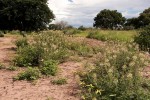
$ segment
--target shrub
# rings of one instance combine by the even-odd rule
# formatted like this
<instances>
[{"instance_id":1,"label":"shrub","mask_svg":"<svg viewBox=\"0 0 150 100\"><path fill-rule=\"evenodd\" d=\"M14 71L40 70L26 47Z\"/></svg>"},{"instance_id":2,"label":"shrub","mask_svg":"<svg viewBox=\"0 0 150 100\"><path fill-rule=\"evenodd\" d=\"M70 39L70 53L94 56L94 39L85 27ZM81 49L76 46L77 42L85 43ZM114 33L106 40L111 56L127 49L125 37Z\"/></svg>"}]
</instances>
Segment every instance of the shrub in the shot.
<instances>
[{"instance_id":1,"label":"shrub","mask_svg":"<svg viewBox=\"0 0 150 100\"><path fill-rule=\"evenodd\" d=\"M5 68L0 62L0 69L5 69Z\"/></svg>"},{"instance_id":2,"label":"shrub","mask_svg":"<svg viewBox=\"0 0 150 100\"><path fill-rule=\"evenodd\" d=\"M28 41L27 38L23 38L15 41L15 46L16 44L17 48L23 47L28 45Z\"/></svg>"},{"instance_id":3,"label":"shrub","mask_svg":"<svg viewBox=\"0 0 150 100\"><path fill-rule=\"evenodd\" d=\"M58 85L62 85L67 84L67 82L66 78L60 78L56 80L51 81L53 82L51 83Z\"/></svg>"},{"instance_id":4,"label":"shrub","mask_svg":"<svg viewBox=\"0 0 150 100\"><path fill-rule=\"evenodd\" d=\"M41 73L45 75L52 75L52 76L56 75L58 67L57 69L57 62L53 60L47 60L49 61L44 61L41 67Z\"/></svg>"},{"instance_id":5,"label":"shrub","mask_svg":"<svg viewBox=\"0 0 150 100\"><path fill-rule=\"evenodd\" d=\"M17 69L17 67L13 66L11 66L6 69L12 71L18 70Z\"/></svg>"},{"instance_id":6,"label":"shrub","mask_svg":"<svg viewBox=\"0 0 150 100\"><path fill-rule=\"evenodd\" d=\"M2 33L0 30L0 37L4 37L3 31Z\"/></svg>"},{"instance_id":7,"label":"shrub","mask_svg":"<svg viewBox=\"0 0 150 100\"><path fill-rule=\"evenodd\" d=\"M24 46L26 47L19 48L18 53L18 54L15 58L14 60L15 64L16 65L20 67L32 66L36 66L39 65L40 61L40 59L42 51L41 51L34 47L29 45L30 46Z\"/></svg>"},{"instance_id":8,"label":"shrub","mask_svg":"<svg viewBox=\"0 0 150 100\"><path fill-rule=\"evenodd\" d=\"M143 87L142 83L143 84L149 85L143 81L141 76L141 72L143 68L143 67L147 65L149 60L147 56L144 54L135 49L137 47L131 45L127 46L122 46L122 49L119 43L118 45L114 45L113 44L114 48L109 48L109 46L105 49L105 53L99 53L95 59L94 64L90 65L91 68L90 68L85 72L80 73L81 81L81 86L83 95L82 98L88 100L148 100L150 97L150 92L148 88Z\"/></svg>"},{"instance_id":9,"label":"shrub","mask_svg":"<svg viewBox=\"0 0 150 100\"><path fill-rule=\"evenodd\" d=\"M80 30L85 31L87 29L83 26L81 26L77 29Z\"/></svg>"},{"instance_id":10,"label":"shrub","mask_svg":"<svg viewBox=\"0 0 150 100\"><path fill-rule=\"evenodd\" d=\"M87 44L83 42L79 43L70 42L69 46L68 44L68 49L71 50L79 55L86 57L88 56L92 56L94 52L93 50L94 49L88 46L87 45Z\"/></svg>"},{"instance_id":11,"label":"shrub","mask_svg":"<svg viewBox=\"0 0 150 100\"><path fill-rule=\"evenodd\" d=\"M107 39L105 35L101 33L100 33L97 31L91 31L91 33L90 31L87 37L87 38L91 38L103 41L106 41Z\"/></svg>"},{"instance_id":12,"label":"shrub","mask_svg":"<svg viewBox=\"0 0 150 100\"><path fill-rule=\"evenodd\" d=\"M138 36L136 36L134 41L138 44L139 44L140 49L145 51L149 51L150 53L150 25L146 26L142 31L141 30Z\"/></svg>"},{"instance_id":13,"label":"shrub","mask_svg":"<svg viewBox=\"0 0 150 100\"><path fill-rule=\"evenodd\" d=\"M40 78L41 74L39 69L37 68L27 67L29 68L25 71L20 73L15 77L14 76L14 80L29 80L27 81L35 80L39 78Z\"/></svg>"},{"instance_id":14,"label":"shrub","mask_svg":"<svg viewBox=\"0 0 150 100\"><path fill-rule=\"evenodd\" d=\"M41 58L45 60L45 61L50 59L55 60L59 62L63 62L68 56L66 45L67 43L65 38L63 34L59 32L45 32L45 33L37 35L38 36L34 36L34 41L36 42L32 45L35 47L41 50L42 51L43 51Z\"/></svg>"}]
</instances>

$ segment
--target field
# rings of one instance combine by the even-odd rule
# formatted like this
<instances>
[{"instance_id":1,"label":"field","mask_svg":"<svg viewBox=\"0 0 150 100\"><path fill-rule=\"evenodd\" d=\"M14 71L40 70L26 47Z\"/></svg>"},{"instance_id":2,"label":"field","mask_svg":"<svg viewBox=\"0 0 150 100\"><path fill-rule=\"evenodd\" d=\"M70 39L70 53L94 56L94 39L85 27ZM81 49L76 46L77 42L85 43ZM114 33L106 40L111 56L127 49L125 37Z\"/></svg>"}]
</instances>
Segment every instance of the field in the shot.
<instances>
[{"instance_id":1,"label":"field","mask_svg":"<svg viewBox=\"0 0 150 100\"><path fill-rule=\"evenodd\" d=\"M138 100L148 100L150 97L150 87L149 83L150 71L150 56L147 52L139 50L138 45L134 41L134 37L138 35L138 31L134 30L130 31L122 31L106 30L90 29L83 31L75 29L70 30L54 31L45 31L38 33L33 32L23 37L16 31L5 34L4 37L0 37L0 100L82 100L100 100L100 98L106 100L125 100L125 98L129 99Z\"/></svg>"}]
</instances>

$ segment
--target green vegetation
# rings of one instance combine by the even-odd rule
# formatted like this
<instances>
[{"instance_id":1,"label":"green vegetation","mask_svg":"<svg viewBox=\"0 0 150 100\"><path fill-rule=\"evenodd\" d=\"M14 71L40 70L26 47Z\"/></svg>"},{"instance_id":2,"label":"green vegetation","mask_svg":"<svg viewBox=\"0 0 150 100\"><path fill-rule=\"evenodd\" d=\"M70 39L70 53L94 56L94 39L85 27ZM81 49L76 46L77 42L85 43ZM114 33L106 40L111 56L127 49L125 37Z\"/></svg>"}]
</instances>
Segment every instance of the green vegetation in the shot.
<instances>
[{"instance_id":1,"label":"green vegetation","mask_svg":"<svg viewBox=\"0 0 150 100\"><path fill-rule=\"evenodd\" d=\"M39 69L37 68L28 67L28 69L23 72L19 73L15 78L14 76L14 80L26 80L30 81L35 80L39 78L40 78L41 74Z\"/></svg>"},{"instance_id":2,"label":"green vegetation","mask_svg":"<svg viewBox=\"0 0 150 100\"><path fill-rule=\"evenodd\" d=\"M4 37L4 35L0 30L0 37Z\"/></svg>"},{"instance_id":3,"label":"green vegetation","mask_svg":"<svg viewBox=\"0 0 150 100\"><path fill-rule=\"evenodd\" d=\"M150 91L149 84L145 82L143 77L142 77L140 72L142 72L143 67L148 65L150 60L149 57L144 54L137 49L136 45L118 44L110 43L102 49L105 49L105 52L100 52L95 58L95 59L92 64L86 67L86 71L84 73L82 72L80 73L82 93L83 93L82 98L86 100L131 100L129 99L138 100L146 100L150 98ZM147 87L142 87L145 83Z\"/></svg>"},{"instance_id":4,"label":"green vegetation","mask_svg":"<svg viewBox=\"0 0 150 100\"><path fill-rule=\"evenodd\" d=\"M140 49L146 51L150 52L150 25L148 25L148 26L143 29L143 30L139 32L139 35L135 37L135 41L138 45L139 44Z\"/></svg>"},{"instance_id":5,"label":"green vegetation","mask_svg":"<svg viewBox=\"0 0 150 100\"><path fill-rule=\"evenodd\" d=\"M124 23L126 19L125 20L125 16L124 18L121 13L117 12L117 10L113 10L105 9L103 10L101 10L94 19L94 23L93 26L97 28L111 29L115 28L116 30L119 26L118 25L122 26ZM120 29L122 29L121 26Z\"/></svg>"},{"instance_id":6,"label":"green vegetation","mask_svg":"<svg viewBox=\"0 0 150 100\"><path fill-rule=\"evenodd\" d=\"M7 68L7 70L14 71L18 70L17 69L17 67L15 66L11 66Z\"/></svg>"},{"instance_id":7,"label":"green vegetation","mask_svg":"<svg viewBox=\"0 0 150 100\"><path fill-rule=\"evenodd\" d=\"M60 78L56 80L54 80L53 79L52 84L61 85L67 84L67 82L66 78Z\"/></svg>"},{"instance_id":8,"label":"green vegetation","mask_svg":"<svg viewBox=\"0 0 150 100\"><path fill-rule=\"evenodd\" d=\"M57 62L53 60L47 60L49 61L44 61L41 68L41 73L45 75L52 75L52 76L56 75L57 70L58 70L57 66Z\"/></svg>"},{"instance_id":9,"label":"green vegetation","mask_svg":"<svg viewBox=\"0 0 150 100\"><path fill-rule=\"evenodd\" d=\"M91 38L96 39L103 41L111 41L126 42L133 42L134 38L136 35L137 34L136 31L109 31L105 30L107 31L103 31L99 30L101 31L93 31L89 32L88 36L87 37L87 38Z\"/></svg>"},{"instance_id":10,"label":"green vegetation","mask_svg":"<svg viewBox=\"0 0 150 100\"><path fill-rule=\"evenodd\" d=\"M5 68L0 62L0 69L5 69Z\"/></svg>"},{"instance_id":11,"label":"green vegetation","mask_svg":"<svg viewBox=\"0 0 150 100\"><path fill-rule=\"evenodd\" d=\"M6 1L1 0L0 3L0 30L13 30L28 31L32 31L37 30L35 31L46 29L47 26L54 18L53 12L49 9L47 2L49 1L45 0L4 0Z\"/></svg>"},{"instance_id":12,"label":"green vegetation","mask_svg":"<svg viewBox=\"0 0 150 100\"><path fill-rule=\"evenodd\" d=\"M15 46L16 44L17 48L22 47L24 47L28 45L28 44L27 40L28 42L27 38L22 38L20 39L19 39L15 41Z\"/></svg>"}]
</instances>

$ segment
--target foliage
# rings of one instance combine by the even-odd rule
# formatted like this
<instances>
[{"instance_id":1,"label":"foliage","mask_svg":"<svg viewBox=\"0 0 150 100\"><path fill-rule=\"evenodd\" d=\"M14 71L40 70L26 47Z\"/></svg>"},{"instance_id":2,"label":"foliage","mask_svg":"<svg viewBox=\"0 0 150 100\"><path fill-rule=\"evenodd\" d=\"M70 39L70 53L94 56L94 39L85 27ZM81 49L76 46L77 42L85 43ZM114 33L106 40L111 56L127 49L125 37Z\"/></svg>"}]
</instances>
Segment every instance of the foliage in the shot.
<instances>
[{"instance_id":1,"label":"foliage","mask_svg":"<svg viewBox=\"0 0 150 100\"><path fill-rule=\"evenodd\" d=\"M143 87L143 84L149 85L142 80L141 72L144 66L148 66L150 59L148 59L148 56L138 51L137 47L134 45L118 44L114 44L110 43L104 48L106 52L102 52L97 55L95 59L94 64L92 64L86 67L86 71L80 73L81 81L82 96L82 99L89 100L146 100L150 98L149 89L150 88Z\"/></svg>"},{"instance_id":2,"label":"foliage","mask_svg":"<svg viewBox=\"0 0 150 100\"><path fill-rule=\"evenodd\" d=\"M79 26L79 28L77 29L84 31L87 29L83 26Z\"/></svg>"},{"instance_id":3,"label":"foliage","mask_svg":"<svg viewBox=\"0 0 150 100\"><path fill-rule=\"evenodd\" d=\"M49 61L44 61L41 67L41 69L40 69L42 74L47 75L52 75L52 76L56 75L58 67L57 69L57 62L53 60L47 60Z\"/></svg>"},{"instance_id":4,"label":"foliage","mask_svg":"<svg viewBox=\"0 0 150 100\"><path fill-rule=\"evenodd\" d=\"M145 26L150 24L150 8L147 9L146 9L141 13L140 14L139 18L138 16L139 22L139 27L145 27Z\"/></svg>"},{"instance_id":5,"label":"foliage","mask_svg":"<svg viewBox=\"0 0 150 100\"><path fill-rule=\"evenodd\" d=\"M6 69L12 71L18 70L17 69L17 67L13 66L11 66Z\"/></svg>"},{"instance_id":6,"label":"foliage","mask_svg":"<svg viewBox=\"0 0 150 100\"><path fill-rule=\"evenodd\" d=\"M17 48L23 47L28 45L28 41L27 38L23 38L19 39L15 41L15 46L16 44Z\"/></svg>"},{"instance_id":7,"label":"foliage","mask_svg":"<svg viewBox=\"0 0 150 100\"><path fill-rule=\"evenodd\" d=\"M136 31L90 31L88 35L87 34L87 38L91 38L103 41L112 41L127 42L132 42L134 38L135 34L136 36Z\"/></svg>"},{"instance_id":8,"label":"foliage","mask_svg":"<svg viewBox=\"0 0 150 100\"><path fill-rule=\"evenodd\" d=\"M0 62L0 69L5 69L5 68Z\"/></svg>"},{"instance_id":9,"label":"foliage","mask_svg":"<svg viewBox=\"0 0 150 100\"><path fill-rule=\"evenodd\" d=\"M52 83L58 85L63 85L67 83L67 82L66 78L60 78L56 80L53 80Z\"/></svg>"},{"instance_id":10,"label":"foliage","mask_svg":"<svg viewBox=\"0 0 150 100\"><path fill-rule=\"evenodd\" d=\"M28 67L28 69L23 72L19 73L15 78L14 76L14 80L26 80L30 81L35 80L39 78L40 78L41 74L39 69L37 68Z\"/></svg>"},{"instance_id":11,"label":"foliage","mask_svg":"<svg viewBox=\"0 0 150 100\"><path fill-rule=\"evenodd\" d=\"M125 26L130 26L136 28L136 29L139 28L139 19L137 18L131 18L127 19L127 22L125 24Z\"/></svg>"},{"instance_id":12,"label":"foliage","mask_svg":"<svg viewBox=\"0 0 150 100\"><path fill-rule=\"evenodd\" d=\"M79 30L75 29L71 29L69 30L65 30L62 32L66 35L71 35L80 34L82 32Z\"/></svg>"},{"instance_id":13,"label":"foliage","mask_svg":"<svg viewBox=\"0 0 150 100\"><path fill-rule=\"evenodd\" d=\"M126 18L122 17L122 14L118 12L116 11L118 10L111 10L105 9L101 11L100 11L94 19L95 23L94 22L94 27L99 28L113 29L113 27L117 27L117 25L123 25L125 21L125 19Z\"/></svg>"},{"instance_id":14,"label":"foliage","mask_svg":"<svg viewBox=\"0 0 150 100\"><path fill-rule=\"evenodd\" d=\"M0 30L0 37L4 37L4 35Z\"/></svg>"},{"instance_id":15,"label":"foliage","mask_svg":"<svg viewBox=\"0 0 150 100\"><path fill-rule=\"evenodd\" d=\"M22 42L22 40L17 43L25 46L18 48L17 52L18 54L14 60L14 61L17 66L22 66L20 67L27 66L40 66L41 62L41 61L54 60L58 61L59 63L64 61L68 56L66 45L67 42L66 41L64 38L63 34L62 34L59 32L53 33L55 32L47 32L45 33L37 34L33 36L33 39L31 43L27 45L23 45L26 43L26 40Z\"/></svg>"},{"instance_id":16,"label":"foliage","mask_svg":"<svg viewBox=\"0 0 150 100\"><path fill-rule=\"evenodd\" d=\"M81 56L87 57L92 56L93 52L94 54L93 48L89 47L86 43L82 42L81 43L75 42L77 43L73 42L70 42L69 46L68 44L68 49L71 50Z\"/></svg>"},{"instance_id":17,"label":"foliage","mask_svg":"<svg viewBox=\"0 0 150 100\"><path fill-rule=\"evenodd\" d=\"M15 60L14 58L15 65L22 67L32 66L36 66L39 65L40 61L40 56L41 58L42 51L41 51L36 48L32 46L29 45L18 49L17 53L19 54L15 57Z\"/></svg>"},{"instance_id":18,"label":"foliage","mask_svg":"<svg viewBox=\"0 0 150 100\"><path fill-rule=\"evenodd\" d=\"M134 41L138 44L139 44L140 49L142 50L149 51L150 53L150 25L149 25L142 30L140 32L138 36L136 36Z\"/></svg>"},{"instance_id":19,"label":"foliage","mask_svg":"<svg viewBox=\"0 0 150 100\"><path fill-rule=\"evenodd\" d=\"M68 56L66 45L67 45L67 42L64 36L61 32L57 31L59 32L54 31L56 32L46 32L42 34L43 33L34 36L34 39L35 43L34 41L33 46L37 48L42 52L43 52L41 57L41 61L43 59L44 61L45 59L45 61L50 59L55 60L59 62L63 62Z\"/></svg>"},{"instance_id":20,"label":"foliage","mask_svg":"<svg viewBox=\"0 0 150 100\"><path fill-rule=\"evenodd\" d=\"M26 31L41 30L45 29L47 26L54 18L53 12L50 10L47 4L47 0L4 0L0 0L0 29L3 30L17 30Z\"/></svg>"}]
</instances>

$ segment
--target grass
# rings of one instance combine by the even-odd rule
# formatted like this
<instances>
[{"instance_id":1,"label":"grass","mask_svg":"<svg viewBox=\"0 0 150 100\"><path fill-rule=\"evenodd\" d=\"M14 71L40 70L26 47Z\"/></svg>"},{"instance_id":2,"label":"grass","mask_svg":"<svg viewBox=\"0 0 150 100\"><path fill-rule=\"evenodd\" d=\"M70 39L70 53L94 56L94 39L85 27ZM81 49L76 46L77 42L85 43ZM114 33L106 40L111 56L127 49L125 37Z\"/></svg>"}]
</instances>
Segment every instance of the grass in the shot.
<instances>
[{"instance_id":1,"label":"grass","mask_svg":"<svg viewBox=\"0 0 150 100\"><path fill-rule=\"evenodd\" d=\"M66 78L61 78L57 79L52 81L51 80L52 84L57 85L62 85L67 84L67 82Z\"/></svg>"},{"instance_id":2,"label":"grass","mask_svg":"<svg viewBox=\"0 0 150 100\"><path fill-rule=\"evenodd\" d=\"M137 33L135 32L137 31L114 31L110 30L112 31L106 30L108 31L101 30L103 31L93 31L89 32L88 36L86 37L96 39L103 41L112 41L127 42L132 42L134 37L135 37Z\"/></svg>"}]
</instances>

